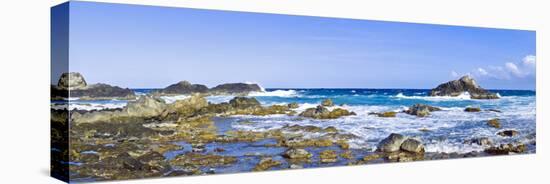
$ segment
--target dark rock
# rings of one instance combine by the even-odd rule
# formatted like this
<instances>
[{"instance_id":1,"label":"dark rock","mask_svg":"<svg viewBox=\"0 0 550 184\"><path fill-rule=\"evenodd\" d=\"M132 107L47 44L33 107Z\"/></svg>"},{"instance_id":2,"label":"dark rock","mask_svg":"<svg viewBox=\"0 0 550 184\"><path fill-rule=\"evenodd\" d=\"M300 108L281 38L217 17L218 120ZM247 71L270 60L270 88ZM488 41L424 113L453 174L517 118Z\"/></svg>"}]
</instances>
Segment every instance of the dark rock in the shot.
<instances>
[{"instance_id":1,"label":"dark rock","mask_svg":"<svg viewBox=\"0 0 550 184\"><path fill-rule=\"evenodd\" d=\"M424 151L424 146L422 142L416 139L408 138L410 139L407 139L401 144L400 148L401 150L410 152L415 153L423 153Z\"/></svg>"},{"instance_id":2,"label":"dark rock","mask_svg":"<svg viewBox=\"0 0 550 184\"><path fill-rule=\"evenodd\" d=\"M495 112L499 113L503 112L501 110L493 109L488 109L487 111Z\"/></svg>"},{"instance_id":3,"label":"dark rock","mask_svg":"<svg viewBox=\"0 0 550 184\"><path fill-rule=\"evenodd\" d=\"M209 90L210 93L215 94L241 94L245 95L251 92L261 92L262 90L260 86L256 84L236 83L230 83L226 84L222 84L215 87Z\"/></svg>"},{"instance_id":4,"label":"dark rock","mask_svg":"<svg viewBox=\"0 0 550 184\"><path fill-rule=\"evenodd\" d=\"M320 105L315 108L309 108L299 114L299 116L312 118L317 119L335 119L344 116L357 115L353 112L349 112L348 110L337 108L331 111L324 107Z\"/></svg>"},{"instance_id":5,"label":"dark rock","mask_svg":"<svg viewBox=\"0 0 550 184\"><path fill-rule=\"evenodd\" d=\"M408 114L413 115L420 117L424 117L430 115L430 112L436 111L440 111L441 110L440 108L427 105L423 104L416 104L412 106L407 109L409 110L403 111Z\"/></svg>"},{"instance_id":6,"label":"dark rock","mask_svg":"<svg viewBox=\"0 0 550 184\"><path fill-rule=\"evenodd\" d=\"M469 92L471 99L498 99L499 97L494 93L489 92L479 86L474 79L469 76L465 76L457 80L450 81L446 83L442 84L431 90L430 96L459 96L465 92Z\"/></svg>"},{"instance_id":7,"label":"dark rock","mask_svg":"<svg viewBox=\"0 0 550 184\"><path fill-rule=\"evenodd\" d=\"M501 145L494 147L492 147L485 149L485 152L492 155L506 155L512 153L522 153L526 151L526 149L527 149L525 144L514 145L512 144L501 144Z\"/></svg>"},{"instance_id":8,"label":"dark rock","mask_svg":"<svg viewBox=\"0 0 550 184\"><path fill-rule=\"evenodd\" d=\"M159 90L160 93L167 94L183 94L202 93L207 93L209 89L205 85L197 84L192 84L187 81L182 81L175 84L173 84L161 90Z\"/></svg>"},{"instance_id":9,"label":"dark rock","mask_svg":"<svg viewBox=\"0 0 550 184\"><path fill-rule=\"evenodd\" d=\"M121 88L116 86L112 86L107 84L96 84L88 85L85 80L83 76L79 73L75 72L69 73L63 73L60 78L57 86L51 86L51 97L55 99L73 97L84 99L109 99L113 98L128 99L136 98L133 90L126 88Z\"/></svg>"},{"instance_id":10,"label":"dark rock","mask_svg":"<svg viewBox=\"0 0 550 184\"><path fill-rule=\"evenodd\" d=\"M482 110L480 108L476 107L466 107L464 111L467 112L479 112Z\"/></svg>"},{"instance_id":11,"label":"dark rock","mask_svg":"<svg viewBox=\"0 0 550 184\"><path fill-rule=\"evenodd\" d=\"M235 97L229 101L229 104L233 107L239 109L244 109L254 107L260 107L261 105L255 98L251 97L252 98L242 97Z\"/></svg>"},{"instance_id":12,"label":"dark rock","mask_svg":"<svg viewBox=\"0 0 550 184\"><path fill-rule=\"evenodd\" d=\"M135 97L135 94L133 90L126 88L122 88L117 86L113 86L106 84L99 83L97 84L93 84L81 89L77 89L71 90L69 92L70 97L77 97L83 99L94 99L115 98L130 99Z\"/></svg>"},{"instance_id":13,"label":"dark rock","mask_svg":"<svg viewBox=\"0 0 550 184\"><path fill-rule=\"evenodd\" d=\"M378 146L377 150L383 152L392 152L399 151L401 147L401 144L405 141L406 137L400 134L392 133L386 138L381 141L378 145Z\"/></svg>"},{"instance_id":14,"label":"dark rock","mask_svg":"<svg viewBox=\"0 0 550 184\"><path fill-rule=\"evenodd\" d=\"M488 125L495 128L501 128L500 121L498 118L494 118L496 119L492 119L487 122L487 126Z\"/></svg>"},{"instance_id":15,"label":"dark rock","mask_svg":"<svg viewBox=\"0 0 550 184\"><path fill-rule=\"evenodd\" d=\"M291 103L290 102L287 106L289 107L287 108L294 109L299 108L299 104L295 102Z\"/></svg>"},{"instance_id":16,"label":"dark rock","mask_svg":"<svg viewBox=\"0 0 550 184\"><path fill-rule=\"evenodd\" d=\"M496 134L504 137L511 137L516 136L520 133L518 131L514 130L504 130L499 132Z\"/></svg>"}]
</instances>

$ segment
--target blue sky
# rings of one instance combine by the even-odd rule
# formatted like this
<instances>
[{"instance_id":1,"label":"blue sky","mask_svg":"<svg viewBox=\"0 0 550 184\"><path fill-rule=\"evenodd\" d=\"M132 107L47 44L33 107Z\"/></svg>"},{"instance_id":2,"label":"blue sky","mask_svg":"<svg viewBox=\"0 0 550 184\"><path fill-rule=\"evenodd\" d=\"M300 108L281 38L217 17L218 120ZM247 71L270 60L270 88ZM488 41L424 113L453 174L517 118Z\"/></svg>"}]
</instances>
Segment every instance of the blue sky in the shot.
<instances>
[{"instance_id":1,"label":"blue sky","mask_svg":"<svg viewBox=\"0 0 550 184\"><path fill-rule=\"evenodd\" d=\"M256 82L267 88L310 88L314 87L337 88L432 88L443 82L468 74L474 76L483 87L493 89L535 89L535 31L526 31L373 21L269 14L175 8L82 2L71 2L70 15L70 70L82 73L89 83L99 82L134 88L150 88L163 87L182 80L214 86L221 83L234 82Z\"/></svg>"}]
</instances>

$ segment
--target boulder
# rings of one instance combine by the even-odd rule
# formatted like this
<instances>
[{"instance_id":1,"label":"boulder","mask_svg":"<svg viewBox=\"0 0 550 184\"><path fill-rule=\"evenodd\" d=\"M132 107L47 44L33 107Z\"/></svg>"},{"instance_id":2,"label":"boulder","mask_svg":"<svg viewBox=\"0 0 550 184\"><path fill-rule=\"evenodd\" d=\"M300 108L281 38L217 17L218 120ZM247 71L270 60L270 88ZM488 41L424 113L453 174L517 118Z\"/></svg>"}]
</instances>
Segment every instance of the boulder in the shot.
<instances>
[{"instance_id":1,"label":"boulder","mask_svg":"<svg viewBox=\"0 0 550 184\"><path fill-rule=\"evenodd\" d=\"M498 118L494 118L496 119L492 119L487 121L487 125L488 125L495 128L501 128L500 121Z\"/></svg>"},{"instance_id":2,"label":"boulder","mask_svg":"<svg viewBox=\"0 0 550 184\"><path fill-rule=\"evenodd\" d=\"M160 115L165 109L166 105L164 102L159 99L154 98L149 96L141 96L135 101L130 101L127 106L123 108L123 112L125 112L128 116L143 117L151 117Z\"/></svg>"},{"instance_id":3,"label":"boulder","mask_svg":"<svg viewBox=\"0 0 550 184\"><path fill-rule=\"evenodd\" d=\"M511 137L519 135L519 132L515 130L504 130L499 132L496 134L504 137Z\"/></svg>"},{"instance_id":4,"label":"boulder","mask_svg":"<svg viewBox=\"0 0 550 184\"><path fill-rule=\"evenodd\" d=\"M501 144L501 145L485 149L485 152L492 155L506 155L512 153L521 153L525 152L527 148L525 144L514 145L512 144Z\"/></svg>"},{"instance_id":5,"label":"boulder","mask_svg":"<svg viewBox=\"0 0 550 184\"><path fill-rule=\"evenodd\" d=\"M386 138L381 141L378 145L377 150L383 152L392 152L399 151L401 147L401 145L406 139L406 137L400 134L392 133Z\"/></svg>"},{"instance_id":6,"label":"boulder","mask_svg":"<svg viewBox=\"0 0 550 184\"><path fill-rule=\"evenodd\" d=\"M299 114L299 116L312 118L317 119L336 119L341 117L344 116L356 115L355 113L341 108L336 108L331 111L327 109L327 108L320 105L315 108L309 108Z\"/></svg>"},{"instance_id":7,"label":"boulder","mask_svg":"<svg viewBox=\"0 0 550 184\"><path fill-rule=\"evenodd\" d=\"M245 95L251 92L261 92L262 88L257 84L236 83L229 83L225 84L222 84L215 87L209 90L210 93L218 95L229 94L236 94Z\"/></svg>"},{"instance_id":8,"label":"boulder","mask_svg":"<svg viewBox=\"0 0 550 184\"><path fill-rule=\"evenodd\" d=\"M86 87L88 85L87 84L84 78L80 73L76 72L71 72L67 73L64 73L61 75L59 80L57 86L59 89L67 90L82 89Z\"/></svg>"},{"instance_id":9,"label":"boulder","mask_svg":"<svg viewBox=\"0 0 550 184\"><path fill-rule=\"evenodd\" d=\"M287 106L289 107L287 108L294 109L299 108L299 104L295 102L291 103L290 102Z\"/></svg>"},{"instance_id":10,"label":"boulder","mask_svg":"<svg viewBox=\"0 0 550 184\"><path fill-rule=\"evenodd\" d=\"M121 109L117 110L109 111L105 110L101 111L95 111L81 114L75 111L71 116L73 122L78 123L104 122L109 122L115 119L118 121L128 120L132 120L132 118L145 118L158 116L165 111L166 105L163 101L154 98L149 96L141 96L138 100L134 101L128 102L128 105Z\"/></svg>"},{"instance_id":11,"label":"boulder","mask_svg":"<svg viewBox=\"0 0 550 184\"><path fill-rule=\"evenodd\" d=\"M334 105L333 101L329 98L330 99L326 99L322 101L321 105L326 107L330 107Z\"/></svg>"},{"instance_id":12,"label":"boulder","mask_svg":"<svg viewBox=\"0 0 550 184\"><path fill-rule=\"evenodd\" d=\"M474 79L469 76L464 76L459 79L447 82L440 85L430 91L430 96L457 96L461 95L467 91L472 99L497 99L499 98L497 94L489 92L479 86Z\"/></svg>"},{"instance_id":13,"label":"boulder","mask_svg":"<svg viewBox=\"0 0 550 184\"><path fill-rule=\"evenodd\" d=\"M422 142L416 139L409 138L404 141L403 142L400 147L401 150L410 152L415 153L423 153L424 151L424 146Z\"/></svg>"},{"instance_id":14,"label":"boulder","mask_svg":"<svg viewBox=\"0 0 550 184\"><path fill-rule=\"evenodd\" d=\"M261 105L257 100L256 98L250 97L251 98L245 97L235 97L229 101L229 104L233 107L239 109L243 109L256 107L260 107Z\"/></svg>"},{"instance_id":15,"label":"boulder","mask_svg":"<svg viewBox=\"0 0 550 184\"><path fill-rule=\"evenodd\" d=\"M337 161L337 156L336 151L332 150L325 150L320 153L320 162L323 163L332 163Z\"/></svg>"},{"instance_id":16,"label":"boulder","mask_svg":"<svg viewBox=\"0 0 550 184\"><path fill-rule=\"evenodd\" d=\"M192 84L187 81L181 81L179 82L171 85L166 87L166 88L159 90L160 93L167 94L184 94L203 93L207 93L208 91L209 90L207 86L199 84Z\"/></svg>"},{"instance_id":17,"label":"boulder","mask_svg":"<svg viewBox=\"0 0 550 184\"><path fill-rule=\"evenodd\" d=\"M304 149L296 148L291 148L289 149L283 153L283 157L290 159L308 159L312 157L312 154L310 153Z\"/></svg>"},{"instance_id":18,"label":"boulder","mask_svg":"<svg viewBox=\"0 0 550 184\"><path fill-rule=\"evenodd\" d=\"M478 107L466 107L464 111L467 112L479 112L482 110Z\"/></svg>"},{"instance_id":19,"label":"boulder","mask_svg":"<svg viewBox=\"0 0 550 184\"><path fill-rule=\"evenodd\" d=\"M273 167L275 167L281 165L281 162L279 161L273 160L272 158L268 157L266 158L262 158L259 162L253 169L253 171L264 171L269 169Z\"/></svg>"},{"instance_id":20,"label":"boulder","mask_svg":"<svg viewBox=\"0 0 550 184\"><path fill-rule=\"evenodd\" d=\"M414 115L420 117L424 117L430 115L430 112L436 111L440 111L441 110L440 108L427 105L423 104L416 104L412 106L407 110L404 112L411 115Z\"/></svg>"}]
</instances>

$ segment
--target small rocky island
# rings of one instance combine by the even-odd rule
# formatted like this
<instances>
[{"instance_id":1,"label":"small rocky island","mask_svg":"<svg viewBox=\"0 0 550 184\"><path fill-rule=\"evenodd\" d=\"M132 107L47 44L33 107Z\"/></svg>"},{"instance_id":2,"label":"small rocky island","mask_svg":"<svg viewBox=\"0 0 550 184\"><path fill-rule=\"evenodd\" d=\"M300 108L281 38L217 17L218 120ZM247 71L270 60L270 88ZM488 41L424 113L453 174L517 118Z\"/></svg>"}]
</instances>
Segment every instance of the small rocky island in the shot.
<instances>
[{"instance_id":1,"label":"small rocky island","mask_svg":"<svg viewBox=\"0 0 550 184\"><path fill-rule=\"evenodd\" d=\"M459 79L447 82L442 84L431 90L430 96L450 96L455 97L463 94L467 91L472 99L499 99L499 96L484 89L479 86L474 79L469 76L464 76Z\"/></svg>"},{"instance_id":2,"label":"small rocky island","mask_svg":"<svg viewBox=\"0 0 550 184\"><path fill-rule=\"evenodd\" d=\"M196 93L199 93L207 95L230 95L245 96L251 92L261 92L262 88L257 84L235 83L220 84L212 88L208 88L207 86L200 84L192 84L187 81L182 81L175 84L170 85L163 89L156 91L160 95L188 95Z\"/></svg>"},{"instance_id":3,"label":"small rocky island","mask_svg":"<svg viewBox=\"0 0 550 184\"><path fill-rule=\"evenodd\" d=\"M96 99L135 99L135 95L134 91L128 88L122 88L117 86L113 86L106 84L101 83L88 85L84 78L80 73L74 72L68 73L63 73L60 78L57 85L51 85L51 98L60 100L65 99L70 97L74 98L87 99L91 100Z\"/></svg>"}]
</instances>

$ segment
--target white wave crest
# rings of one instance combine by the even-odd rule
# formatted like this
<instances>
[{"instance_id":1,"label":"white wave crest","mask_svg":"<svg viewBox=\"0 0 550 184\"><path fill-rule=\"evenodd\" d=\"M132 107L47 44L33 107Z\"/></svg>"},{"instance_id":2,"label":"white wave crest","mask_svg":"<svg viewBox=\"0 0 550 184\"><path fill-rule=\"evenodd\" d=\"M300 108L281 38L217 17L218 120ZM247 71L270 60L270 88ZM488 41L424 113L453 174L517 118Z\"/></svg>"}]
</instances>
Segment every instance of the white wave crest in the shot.
<instances>
[{"instance_id":1,"label":"white wave crest","mask_svg":"<svg viewBox=\"0 0 550 184\"><path fill-rule=\"evenodd\" d=\"M164 100L167 104L169 104L173 103L178 100L182 100L191 97L187 95L178 95L176 96L161 96L160 98Z\"/></svg>"},{"instance_id":2,"label":"white wave crest","mask_svg":"<svg viewBox=\"0 0 550 184\"><path fill-rule=\"evenodd\" d=\"M398 93L397 95L393 96L394 98L411 99L418 99L425 100L438 101L457 100L473 100L468 92L465 92L460 95L456 96L409 96L405 95L402 93Z\"/></svg>"},{"instance_id":3,"label":"white wave crest","mask_svg":"<svg viewBox=\"0 0 550 184\"><path fill-rule=\"evenodd\" d=\"M283 97L298 97L299 95L299 93L297 91L293 90L276 90L274 91L270 91L256 92L252 92L247 96L252 96L256 97L261 96L266 96Z\"/></svg>"}]
</instances>

